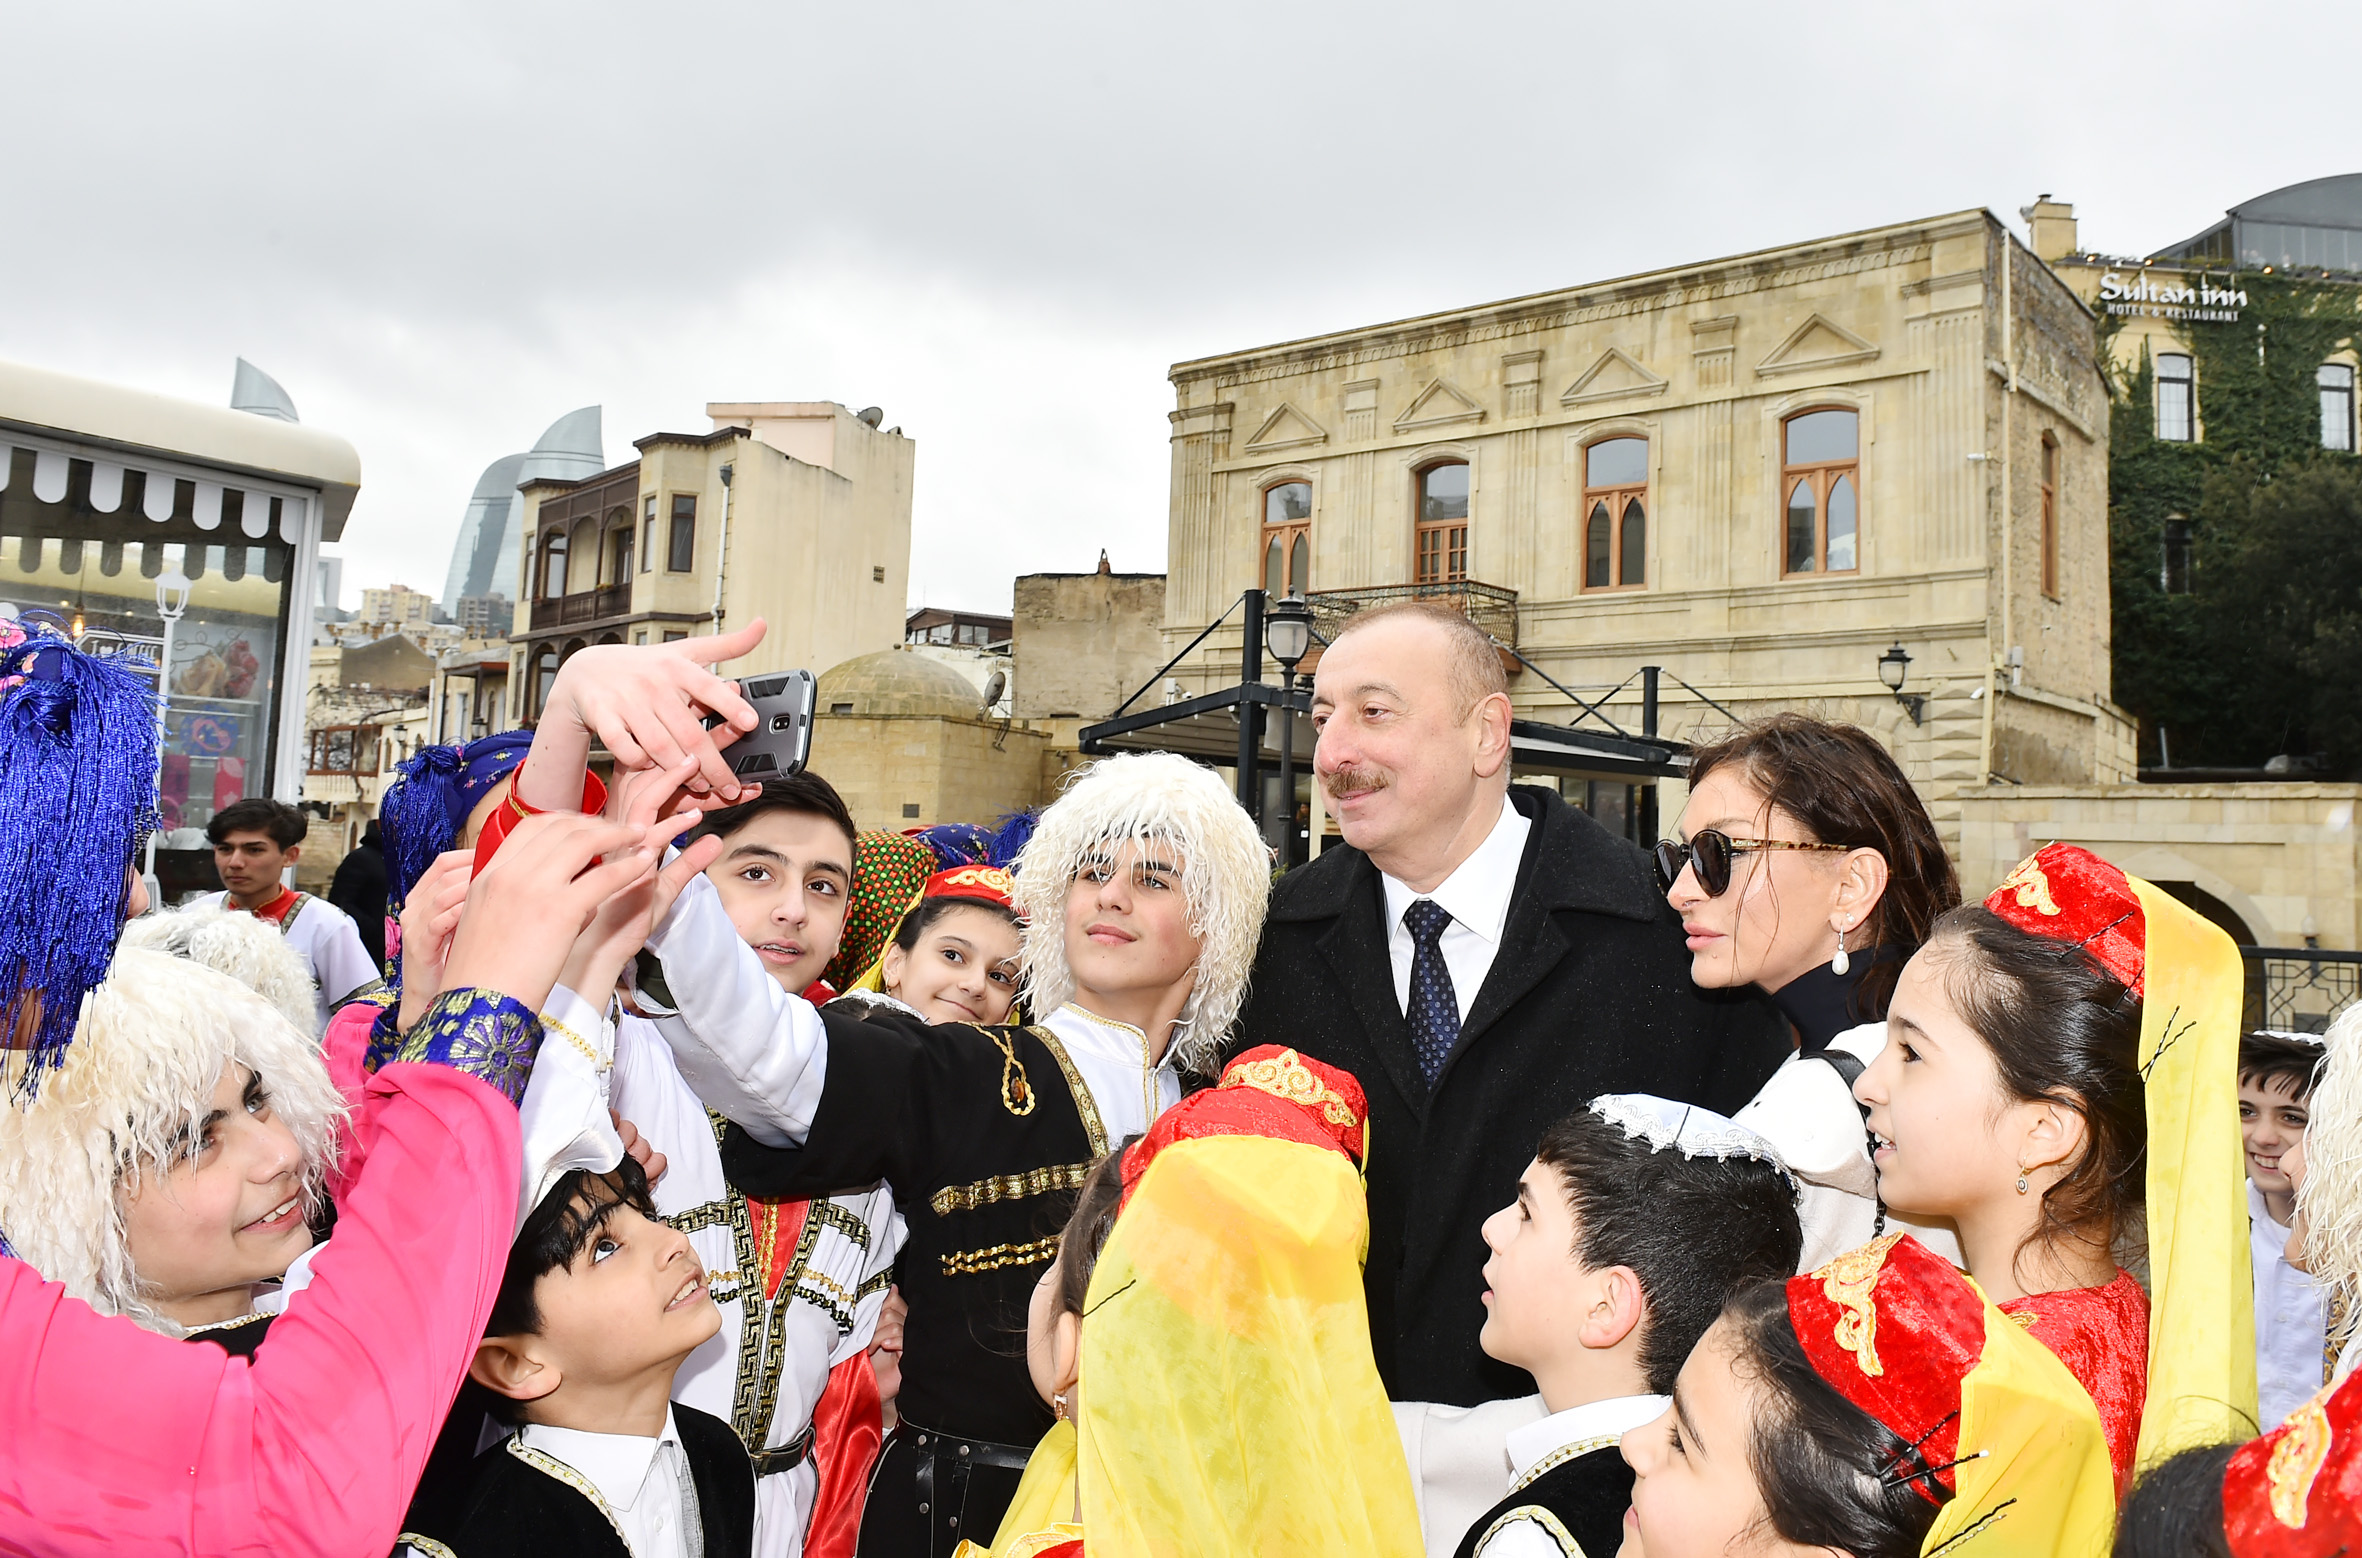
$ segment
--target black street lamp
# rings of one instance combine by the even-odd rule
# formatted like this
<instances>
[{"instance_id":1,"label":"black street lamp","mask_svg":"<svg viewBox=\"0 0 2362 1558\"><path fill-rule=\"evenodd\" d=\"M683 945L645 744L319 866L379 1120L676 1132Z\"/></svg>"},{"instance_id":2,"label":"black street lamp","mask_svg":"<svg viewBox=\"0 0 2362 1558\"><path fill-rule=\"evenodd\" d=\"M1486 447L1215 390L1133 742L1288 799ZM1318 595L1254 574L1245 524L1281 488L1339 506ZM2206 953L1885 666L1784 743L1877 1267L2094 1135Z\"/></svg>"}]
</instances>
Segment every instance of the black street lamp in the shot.
<instances>
[{"instance_id":1,"label":"black street lamp","mask_svg":"<svg viewBox=\"0 0 2362 1558\"><path fill-rule=\"evenodd\" d=\"M1293 793L1292 741L1293 695L1297 666L1310 649L1314 612L1301 596L1291 595L1266 607L1263 620L1265 648L1283 667L1283 701L1281 731L1280 778L1283 817L1282 840L1282 867L1293 866L1295 803Z\"/></svg>"},{"instance_id":2,"label":"black street lamp","mask_svg":"<svg viewBox=\"0 0 2362 1558\"><path fill-rule=\"evenodd\" d=\"M1926 694L1907 694L1902 691L1912 658L1897 640L1877 663L1880 679L1894 697L1909 713L1915 725L1922 725Z\"/></svg>"}]
</instances>

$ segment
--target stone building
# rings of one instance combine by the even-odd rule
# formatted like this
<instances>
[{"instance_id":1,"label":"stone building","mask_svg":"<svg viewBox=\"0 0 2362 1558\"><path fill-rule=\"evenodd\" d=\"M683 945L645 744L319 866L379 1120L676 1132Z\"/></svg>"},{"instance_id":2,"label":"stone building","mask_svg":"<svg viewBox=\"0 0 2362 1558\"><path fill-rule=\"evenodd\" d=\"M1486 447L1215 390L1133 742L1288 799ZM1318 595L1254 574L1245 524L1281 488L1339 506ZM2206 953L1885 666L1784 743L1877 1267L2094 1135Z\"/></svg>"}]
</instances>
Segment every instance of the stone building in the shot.
<instances>
[{"instance_id":1,"label":"stone building","mask_svg":"<svg viewBox=\"0 0 2362 1558\"><path fill-rule=\"evenodd\" d=\"M2106 400L2092 313L1990 213L1976 210L1177 364L1163 653L1175 653L1252 585L1349 603L1416 594L1461 604L1522 656L1511 689L1520 718L1563 721L1649 663L1664 667L1664 733L1703 737L1737 717L1797 706L1870 727L1892 746L1957 846L1962 793L1988 784L2108 783L2133 777L2129 724L2109 700ZM1191 695L1238 680L1236 627L1217 634L1175 674ZM1879 660L1898 643L1910 657L1905 703L1882 686ZM1638 683L1607 697L1608 717L1638 729Z\"/></svg>"},{"instance_id":2,"label":"stone building","mask_svg":"<svg viewBox=\"0 0 2362 1558\"><path fill-rule=\"evenodd\" d=\"M509 678L512 722L531 724L563 658L590 643L652 643L735 628L761 616L771 629L756 653L724 668L737 676L798 667L818 670L901 641L907 583L914 442L831 403L715 403L706 408L714 430L692 434L657 433L636 441L640 459L590 477L527 480L521 488L529 522Z\"/></svg>"},{"instance_id":3,"label":"stone building","mask_svg":"<svg viewBox=\"0 0 2362 1558\"><path fill-rule=\"evenodd\" d=\"M820 676L810 768L836 785L861 828L904 829L946 822L991 822L1010 812L1040 803L1047 733L988 712L974 683L960 671L910 646L899 645L838 664Z\"/></svg>"}]
</instances>

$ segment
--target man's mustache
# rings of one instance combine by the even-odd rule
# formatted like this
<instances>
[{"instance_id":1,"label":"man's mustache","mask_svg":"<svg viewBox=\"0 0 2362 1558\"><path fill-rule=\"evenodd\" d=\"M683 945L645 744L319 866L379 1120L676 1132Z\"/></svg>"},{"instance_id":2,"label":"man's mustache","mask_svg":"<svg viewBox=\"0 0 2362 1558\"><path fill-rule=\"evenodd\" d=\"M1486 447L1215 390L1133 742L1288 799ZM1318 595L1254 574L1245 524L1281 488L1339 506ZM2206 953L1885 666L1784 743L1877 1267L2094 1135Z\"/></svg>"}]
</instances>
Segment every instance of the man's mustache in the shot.
<instances>
[{"instance_id":1,"label":"man's mustache","mask_svg":"<svg viewBox=\"0 0 2362 1558\"><path fill-rule=\"evenodd\" d=\"M1382 770L1366 767L1348 767L1321 775L1323 789L1332 797L1343 798L1387 788L1391 782Z\"/></svg>"}]
</instances>

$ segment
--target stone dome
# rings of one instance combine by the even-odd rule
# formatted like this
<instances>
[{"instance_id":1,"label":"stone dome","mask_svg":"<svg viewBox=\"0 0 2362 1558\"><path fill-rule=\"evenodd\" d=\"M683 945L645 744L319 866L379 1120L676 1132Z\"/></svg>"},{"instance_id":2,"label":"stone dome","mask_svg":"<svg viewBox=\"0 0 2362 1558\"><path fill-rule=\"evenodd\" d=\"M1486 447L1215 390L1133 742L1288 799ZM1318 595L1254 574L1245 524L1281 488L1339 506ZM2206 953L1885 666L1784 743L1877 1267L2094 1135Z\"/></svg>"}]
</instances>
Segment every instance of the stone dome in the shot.
<instances>
[{"instance_id":1,"label":"stone dome","mask_svg":"<svg viewBox=\"0 0 2362 1558\"><path fill-rule=\"evenodd\" d=\"M821 674L818 684L818 713L860 716L903 715L976 718L982 697L970 680L936 659L899 647L850 659Z\"/></svg>"}]
</instances>

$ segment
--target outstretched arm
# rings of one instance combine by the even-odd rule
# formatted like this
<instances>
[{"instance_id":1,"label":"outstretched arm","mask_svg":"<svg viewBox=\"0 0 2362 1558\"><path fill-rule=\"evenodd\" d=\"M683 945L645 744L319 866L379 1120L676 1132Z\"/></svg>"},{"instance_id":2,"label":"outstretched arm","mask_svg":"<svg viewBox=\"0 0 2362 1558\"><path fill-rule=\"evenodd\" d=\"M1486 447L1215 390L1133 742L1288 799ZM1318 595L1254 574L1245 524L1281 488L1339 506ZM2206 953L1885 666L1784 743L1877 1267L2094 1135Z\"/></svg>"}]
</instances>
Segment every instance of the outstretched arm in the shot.
<instances>
[{"instance_id":1,"label":"outstretched arm","mask_svg":"<svg viewBox=\"0 0 2362 1558\"><path fill-rule=\"evenodd\" d=\"M712 672L711 666L749 653L761 640L766 629L760 619L731 634L683 639L657 646L597 646L577 651L559 669L529 751L514 780L514 794L526 807L540 812L578 808L592 738L604 744L622 770L669 767L693 759L696 787L723 800L735 799L741 789L702 717L708 711L725 716L725 738L752 729L757 717L731 681Z\"/></svg>"}]
</instances>

